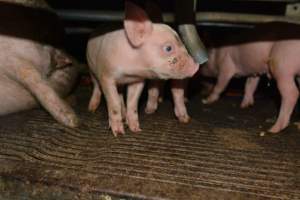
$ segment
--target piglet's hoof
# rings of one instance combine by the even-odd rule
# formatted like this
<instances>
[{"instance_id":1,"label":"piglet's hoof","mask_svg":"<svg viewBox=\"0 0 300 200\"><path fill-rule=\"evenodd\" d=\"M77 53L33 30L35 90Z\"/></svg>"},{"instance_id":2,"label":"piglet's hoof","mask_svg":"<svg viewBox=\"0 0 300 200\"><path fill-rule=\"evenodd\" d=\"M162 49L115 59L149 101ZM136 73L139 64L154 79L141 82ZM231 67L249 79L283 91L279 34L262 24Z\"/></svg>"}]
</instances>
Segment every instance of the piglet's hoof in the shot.
<instances>
[{"instance_id":1,"label":"piglet's hoof","mask_svg":"<svg viewBox=\"0 0 300 200\"><path fill-rule=\"evenodd\" d=\"M191 120L191 119L188 115L184 115L182 116L178 116L178 119L180 123L182 123L186 124L190 122Z\"/></svg>"},{"instance_id":2,"label":"piglet's hoof","mask_svg":"<svg viewBox=\"0 0 300 200\"><path fill-rule=\"evenodd\" d=\"M202 99L202 103L205 104L211 104L217 101L218 99L218 97L212 96L213 97L209 97L205 99Z\"/></svg>"},{"instance_id":3,"label":"piglet's hoof","mask_svg":"<svg viewBox=\"0 0 300 200\"><path fill-rule=\"evenodd\" d=\"M254 104L242 104L241 103L240 108L244 109L252 107Z\"/></svg>"},{"instance_id":4,"label":"piglet's hoof","mask_svg":"<svg viewBox=\"0 0 300 200\"><path fill-rule=\"evenodd\" d=\"M157 103L156 105L147 105L145 109L145 113L148 114L152 114L156 112L158 105L157 107Z\"/></svg>"},{"instance_id":5,"label":"piglet's hoof","mask_svg":"<svg viewBox=\"0 0 300 200\"><path fill-rule=\"evenodd\" d=\"M118 123L111 123L111 126L110 126L114 136L116 137L120 134L125 134L124 127L122 122Z\"/></svg>"},{"instance_id":6,"label":"piglet's hoof","mask_svg":"<svg viewBox=\"0 0 300 200\"><path fill-rule=\"evenodd\" d=\"M206 99L202 99L202 103L205 104L209 104L214 103L212 101L207 98Z\"/></svg>"},{"instance_id":7,"label":"piglet's hoof","mask_svg":"<svg viewBox=\"0 0 300 200\"><path fill-rule=\"evenodd\" d=\"M134 123L136 124L129 124L129 128L132 132L137 133L142 131L142 129L140 128L138 123Z\"/></svg>"},{"instance_id":8,"label":"piglet's hoof","mask_svg":"<svg viewBox=\"0 0 300 200\"><path fill-rule=\"evenodd\" d=\"M73 128L78 127L79 125L79 120L75 114L73 113L68 113L70 114L65 114L65 117L62 119L62 123L67 126Z\"/></svg>"},{"instance_id":9,"label":"piglet's hoof","mask_svg":"<svg viewBox=\"0 0 300 200\"><path fill-rule=\"evenodd\" d=\"M245 108L246 108L250 107L254 105L254 100L252 99L250 100L243 100L240 106L240 107L244 109Z\"/></svg>"},{"instance_id":10,"label":"piglet's hoof","mask_svg":"<svg viewBox=\"0 0 300 200\"><path fill-rule=\"evenodd\" d=\"M188 116L186 109L185 111L185 106L184 109L179 107L176 107L174 111L176 116L178 119L180 123L189 123L191 119L189 115Z\"/></svg>"},{"instance_id":11,"label":"piglet's hoof","mask_svg":"<svg viewBox=\"0 0 300 200\"><path fill-rule=\"evenodd\" d=\"M284 128L281 128L277 126L275 126L271 127L268 131L270 133L278 133Z\"/></svg>"},{"instance_id":12,"label":"piglet's hoof","mask_svg":"<svg viewBox=\"0 0 300 200\"><path fill-rule=\"evenodd\" d=\"M97 105L93 104L93 102L89 104L88 107L88 111L94 113L95 113L98 107Z\"/></svg>"},{"instance_id":13,"label":"piglet's hoof","mask_svg":"<svg viewBox=\"0 0 300 200\"><path fill-rule=\"evenodd\" d=\"M138 121L138 116L136 115L128 114L126 120L126 122L130 130L131 131L135 133L140 132L142 131L140 127L139 120Z\"/></svg>"}]
</instances>

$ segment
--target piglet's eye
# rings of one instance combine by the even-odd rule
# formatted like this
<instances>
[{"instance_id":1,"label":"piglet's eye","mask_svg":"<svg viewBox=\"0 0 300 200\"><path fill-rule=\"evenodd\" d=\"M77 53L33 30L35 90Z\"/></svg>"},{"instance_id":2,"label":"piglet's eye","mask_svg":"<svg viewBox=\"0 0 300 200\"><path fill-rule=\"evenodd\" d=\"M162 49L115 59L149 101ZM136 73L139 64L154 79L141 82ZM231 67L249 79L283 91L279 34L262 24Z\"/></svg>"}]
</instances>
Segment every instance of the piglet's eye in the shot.
<instances>
[{"instance_id":1,"label":"piglet's eye","mask_svg":"<svg viewBox=\"0 0 300 200\"><path fill-rule=\"evenodd\" d=\"M170 53L173 49L174 48L170 45L165 45L163 48L165 52Z\"/></svg>"}]
</instances>

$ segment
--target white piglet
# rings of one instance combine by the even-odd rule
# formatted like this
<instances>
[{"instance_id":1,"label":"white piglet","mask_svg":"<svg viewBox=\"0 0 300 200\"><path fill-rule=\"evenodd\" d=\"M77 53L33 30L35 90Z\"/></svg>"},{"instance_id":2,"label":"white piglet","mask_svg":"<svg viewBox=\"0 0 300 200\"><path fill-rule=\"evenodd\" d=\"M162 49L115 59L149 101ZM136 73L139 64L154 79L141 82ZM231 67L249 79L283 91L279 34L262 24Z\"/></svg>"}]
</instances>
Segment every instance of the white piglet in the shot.
<instances>
[{"instance_id":1,"label":"white piglet","mask_svg":"<svg viewBox=\"0 0 300 200\"><path fill-rule=\"evenodd\" d=\"M198 64L194 62L176 33L172 28L164 24L151 23L145 11L129 1L125 1L125 10L124 29L117 30L103 35L92 37L89 41L87 47L87 58L92 77L94 88L92 96L89 105L89 111L95 111L99 107L102 91L107 101L109 120L109 124L114 135L125 133L122 119L126 119L129 129L133 132L137 132L141 131L138 118L138 101L144 85L144 79L182 79L193 76L199 68ZM126 110L122 95L119 94L117 86L128 84L126 104Z\"/></svg>"}]
</instances>

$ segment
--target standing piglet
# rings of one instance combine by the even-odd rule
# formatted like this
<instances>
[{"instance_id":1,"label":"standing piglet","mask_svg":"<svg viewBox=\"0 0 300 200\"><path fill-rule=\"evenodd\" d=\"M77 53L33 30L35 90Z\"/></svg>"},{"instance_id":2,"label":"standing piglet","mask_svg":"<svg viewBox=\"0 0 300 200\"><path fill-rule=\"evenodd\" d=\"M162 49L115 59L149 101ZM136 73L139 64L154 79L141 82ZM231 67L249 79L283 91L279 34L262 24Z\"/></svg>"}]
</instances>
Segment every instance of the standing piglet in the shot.
<instances>
[{"instance_id":1,"label":"standing piglet","mask_svg":"<svg viewBox=\"0 0 300 200\"><path fill-rule=\"evenodd\" d=\"M93 111L96 110L100 102L102 90L106 99L108 107L109 123L114 135L124 133L123 120L126 118L129 127L131 131L136 132L141 131L139 124L137 107L138 105L138 100L144 85L144 79L168 79L172 78L181 79L193 76L198 69L198 66L189 55L186 50L175 31L168 26L163 24L152 23L144 11L129 1L125 1L125 12L124 29L111 32L101 36L96 36L91 38L88 43L87 50L87 59L91 72L94 85L94 90L89 105L89 110ZM127 110L125 107L123 97L118 92L117 85L128 84L127 95Z\"/></svg>"},{"instance_id":2,"label":"standing piglet","mask_svg":"<svg viewBox=\"0 0 300 200\"><path fill-rule=\"evenodd\" d=\"M191 56L192 56L197 63L202 64L207 61L207 54L205 49L200 38L196 29L195 22L194 1L192 0L184 1L178 0L173 1L174 8L175 22L178 26L179 35L180 35ZM170 85L174 106L174 112L179 122L183 123L187 123L190 121L190 117L187 111L186 104L186 99L185 95L187 90L187 86L189 81L188 79L180 80L175 79L170 81ZM155 112L158 107L158 103L162 101L163 97L164 86L166 82L162 80L150 80L148 83L148 97L146 106L145 111L147 114L151 114ZM157 22L163 22L162 12L158 2L151 0L146 0L146 9L151 19Z\"/></svg>"},{"instance_id":3,"label":"standing piglet","mask_svg":"<svg viewBox=\"0 0 300 200\"><path fill-rule=\"evenodd\" d=\"M268 131L274 133L279 132L288 126L290 118L296 103L299 96L299 92L294 79L300 76L300 61L298 53L300 50L300 26L295 24L275 22L258 26L254 30L247 33L251 38L248 42L238 43L239 44L228 45L218 48L212 48L209 53L209 62L199 71L204 75L217 77L217 83L214 87L212 92L207 99L203 100L203 103L211 103L217 100L226 87L231 78L235 76L248 76L245 88L245 94L242 102L241 107L246 107L254 103L253 95L259 80L259 75L266 73L276 80L279 91L282 98L279 115L274 125Z\"/></svg>"},{"instance_id":4,"label":"standing piglet","mask_svg":"<svg viewBox=\"0 0 300 200\"><path fill-rule=\"evenodd\" d=\"M201 67L200 72L202 75L210 77L217 77L217 82L209 96L205 99L203 99L203 104L209 104L214 102L218 100L221 94L226 88L230 81L234 77L248 77L246 81L244 97L240 107L244 108L254 104L254 100L253 95L260 79L259 75L268 73L268 64L269 54L272 44L270 41L249 41L249 42L238 44L233 44L209 49L209 58L208 62Z\"/></svg>"}]
</instances>

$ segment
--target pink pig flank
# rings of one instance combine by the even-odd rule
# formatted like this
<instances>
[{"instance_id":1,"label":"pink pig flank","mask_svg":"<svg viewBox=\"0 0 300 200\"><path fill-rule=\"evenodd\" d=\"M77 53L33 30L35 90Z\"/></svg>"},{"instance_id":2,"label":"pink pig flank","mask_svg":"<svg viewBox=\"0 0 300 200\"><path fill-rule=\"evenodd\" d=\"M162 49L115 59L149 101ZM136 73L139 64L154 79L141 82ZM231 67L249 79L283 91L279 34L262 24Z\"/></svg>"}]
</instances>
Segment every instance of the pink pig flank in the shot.
<instances>
[{"instance_id":1,"label":"pink pig flank","mask_svg":"<svg viewBox=\"0 0 300 200\"><path fill-rule=\"evenodd\" d=\"M87 58L93 80L94 88L92 96L89 105L89 111L95 111L100 103L102 91L107 101L108 108L109 124L114 135L120 134L124 134L123 119L126 119L129 129L133 132L137 132L141 131L139 124L137 106L138 108L138 101L144 85L144 79L181 79L193 76L199 67L188 54L186 50L175 31L168 26L163 24L152 23L145 12L134 4L125 0L125 12L124 29L115 31L96 37L90 39L87 46ZM127 92L126 109L122 95L118 93L117 85L128 84Z\"/></svg>"},{"instance_id":2,"label":"pink pig flank","mask_svg":"<svg viewBox=\"0 0 300 200\"><path fill-rule=\"evenodd\" d=\"M70 57L62 51L51 46L43 45L39 43L25 39L1 35L0 40L1 49L6 49L0 55L1 70L0 87L0 115L4 115L21 111L37 107L38 103L44 107L57 121L69 127L76 127L78 124L78 119L72 108L61 98L67 96L76 80L77 70L74 66L72 68L72 61Z\"/></svg>"},{"instance_id":3,"label":"pink pig flank","mask_svg":"<svg viewBox=\"0 0 300 200\"><path fill-rule=\"evenodd\" d=\"M244 97L240 107L244 108L248 107L254 104L254 100L253 96L257 86L260 79L259 75L263 74L268 73L268 67L269 53L272 47L272 43L268 41L255 41L246 43L229 45L216 48L209 49L209 59L207 63L201 67L200 72L203 76L217 77L217 82L212 91L208 97L202 101L205 104L209 104L214 102L218 100L221 94L226 88L230 81L234 77L248 77L246 82L245 89Z\"/></svg>"},{"instance_id":4,"label":"pink pig flank","mask_svg":"<svg viewBox=\"0 0 300 200\"><path fill-rule=\"evenodd\" d=\"M289 123L291 115L293 111L299 96L299 90L296 85L295 78L300 75L300 61L299 57L300 47L300 25L285 23L277 23L275 22L262 25L262 29L258 28L254 30L255 34L263 36L264 40L250 42L216 48L210 50L208 63L199 70L205 76L210 76L217 77L217 82L209 96L202 103L212 103L218 100L221 94L228 84L231 78L239 76L248 76L246 83L244 97L240 107L244 108L254 104L254 100L253 95L260 79L259 75L266 73L276 80L277 86L281 96L281 104L279 114L275 123L268 131L274 133L279 132L287 127Z\"/></svg>"}]
</instances>

